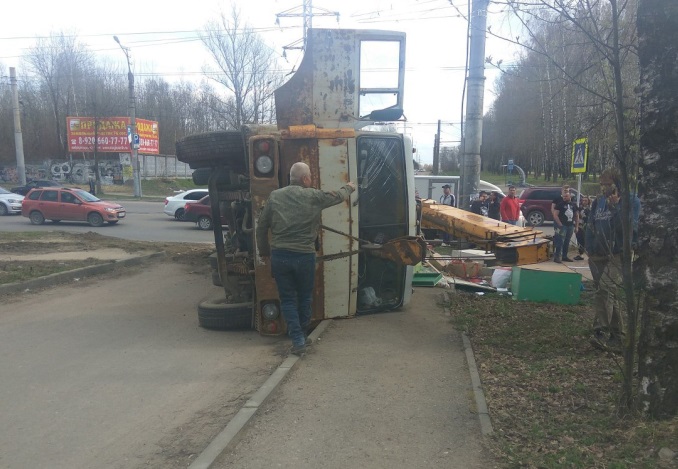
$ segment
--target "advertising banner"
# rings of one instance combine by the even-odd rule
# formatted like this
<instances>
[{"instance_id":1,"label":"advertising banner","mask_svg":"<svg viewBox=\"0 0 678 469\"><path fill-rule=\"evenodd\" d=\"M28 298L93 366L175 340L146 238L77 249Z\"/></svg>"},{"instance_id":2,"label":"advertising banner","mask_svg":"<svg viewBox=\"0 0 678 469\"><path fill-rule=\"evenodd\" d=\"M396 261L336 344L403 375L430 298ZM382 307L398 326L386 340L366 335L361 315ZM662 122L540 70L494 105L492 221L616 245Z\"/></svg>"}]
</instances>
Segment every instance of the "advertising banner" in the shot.
<instances>
[{"instance_id":1,"label":"advertising banner","mask_svg":"<svg viewBox=\"0 0 678 469\"><path fill-rule=\"evenodd\" d=\"M96 145L97 152L131 152L130 142L128 138L127 129L130 124L130 117L109 117L105 118L81 117L67 117L67 128L68 148L69 152L95 152L95 135L97 140ZM157 122L143 119L136 119L137 131L139 138L139 153L146 154L159 154L159 128ZM95 133L95 120L97 128Z\"/></svg>"}]
</instances>

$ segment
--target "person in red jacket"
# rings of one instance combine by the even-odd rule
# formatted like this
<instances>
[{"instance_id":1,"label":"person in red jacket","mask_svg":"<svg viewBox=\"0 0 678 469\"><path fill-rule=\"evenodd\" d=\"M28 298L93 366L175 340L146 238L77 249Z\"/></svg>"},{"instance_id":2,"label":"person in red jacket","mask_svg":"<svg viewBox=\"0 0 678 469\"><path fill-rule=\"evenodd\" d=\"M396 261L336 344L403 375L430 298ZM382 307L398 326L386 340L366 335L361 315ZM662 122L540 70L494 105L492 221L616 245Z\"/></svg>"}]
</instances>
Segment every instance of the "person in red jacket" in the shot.
<instances>
[{"instance_id":1,"label":"person in red jacket","mask_svg":"<svg viewBox=\"0 0 678 469\"><path fill-rule=\"evenodd\" d=\"M501 201L500 208L501 219L505 222L516 226L520 216L520 206L518 200L516 196L516 188L512 184L509 188L509 192L507 196Z\"/></svg>"}]
</instances>

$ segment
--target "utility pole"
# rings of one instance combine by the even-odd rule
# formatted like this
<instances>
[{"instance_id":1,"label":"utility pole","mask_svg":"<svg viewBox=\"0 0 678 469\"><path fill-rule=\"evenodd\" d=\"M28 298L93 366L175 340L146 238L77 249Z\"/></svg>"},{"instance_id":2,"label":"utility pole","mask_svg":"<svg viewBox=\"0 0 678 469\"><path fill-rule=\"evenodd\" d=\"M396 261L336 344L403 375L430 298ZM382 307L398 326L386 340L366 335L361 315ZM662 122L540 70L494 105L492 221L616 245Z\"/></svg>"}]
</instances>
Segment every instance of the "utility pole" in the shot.
<instances>
[{"instance_id":1,"label":"utility pole","mask_svg":"<svg viewBox=\"0 0 678 469\"><path fill-rule=\"evenodd\" d=\"M478 192L481 162L480 154L482 138L483 103L484 89L484 80L485 46L488 0L472 0L472 7L468 85L465 125L466 133L463 139L463 161L461 175L461 191L458 203L459 208L468 209L470 205L470 196Z\"/></svg>"},{"instance_id":2,"label":"utility pole","mask_svg":"<svg viewBox=\"0 0 678 469\"><path fill-rule=\"evenodd\" d=\"M434 145L433 164L432 175L439 175L440 159L440 148L441 120L438 120L437 132L435 136Z\"/></svg>"},{"instance_id":3,"label":"utility pole","mask_svg":"<svg viewBox=\"0 0 678 469\"><path fill-rule=\"evenodd\" d=\"M18 89L16 75L16 71L14 67L10 67L10 84L12 92L15 135L15 144L17 168L17 172L19 179L19 184L23 186L26 184L26 175L24 159L23 141L22 137Z\"/></svg>"},{"instance_id":4,"label":"utility pole","mask_svg":"<svg viewBox=\"0 0 678 469\"><path fill-rule=\"evenodd\" d=\"M136 99L134 85L134 76L131 67L130 51L129 47L123 46L117 36L112 37L118 44L125 54L127 60L128 68L129 102L128 110L130 121L131 133L132 139L130 143L131 149L131 161L133 169L134 191L134 197L142 198L142 191L140 177L140 164L138 154L138 137L136 123Z\"/></svg>"}]
</instances>

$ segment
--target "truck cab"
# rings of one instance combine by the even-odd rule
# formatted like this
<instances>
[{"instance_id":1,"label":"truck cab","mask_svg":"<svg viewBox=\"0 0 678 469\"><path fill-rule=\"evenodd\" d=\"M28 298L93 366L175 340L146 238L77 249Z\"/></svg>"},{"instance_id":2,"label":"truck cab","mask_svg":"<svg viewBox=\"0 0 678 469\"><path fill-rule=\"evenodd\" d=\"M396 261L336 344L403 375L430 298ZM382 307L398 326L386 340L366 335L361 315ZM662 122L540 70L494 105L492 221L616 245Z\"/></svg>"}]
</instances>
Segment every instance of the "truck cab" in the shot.
<instances>
[{"instance_id":1,"label":"truck cab","mask_svg":"<svg viewBox=\"0 0 678 469\"><path fill-rule=\"evenodd\" d=\"M177 157L191 166L196 184L208 184L213 220L228 219L227 230L217 223L213 226L216 249L213 282L224 287L219 300L209 300L198 307L200 325L212 328L253 327L263 335L279 335L286 330L270 265L259 255L254 234L259 214L271 192L289 184L289 170L294 163L302 161L311 167L314 188L333 190L352 180L358 185L348 201L322 211L322 228L318 234L316 276L313 306L313 321L395 309L407 303L411 294L412 268L370 248L415 235L416 226L412 141L400 133L384 131L385 123L402 119L405 57L405 33L387 31L310 29L304 57L296 73L275 92L277 125L250 125L236 131L213 132L188 136L177 142Z\"/></svg>"}]
</instances>

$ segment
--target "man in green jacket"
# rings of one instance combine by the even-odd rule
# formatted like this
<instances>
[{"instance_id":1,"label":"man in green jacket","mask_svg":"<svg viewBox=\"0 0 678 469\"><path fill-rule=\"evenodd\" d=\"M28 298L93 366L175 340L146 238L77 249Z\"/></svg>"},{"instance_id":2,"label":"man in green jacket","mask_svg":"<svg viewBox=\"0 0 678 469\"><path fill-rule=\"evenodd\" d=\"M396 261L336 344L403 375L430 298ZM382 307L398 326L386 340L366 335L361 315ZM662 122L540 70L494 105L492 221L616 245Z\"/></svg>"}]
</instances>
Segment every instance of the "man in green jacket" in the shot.
<instances>
[{"instance_id":1,"label":"man in green jacket","mask_svg":"<svg viewBox=\"0 0 678 469\"><path fill-rule=\"evenodd\" d=\"M312 181L310 167L299 161L290 168L290 185L276 190L271 193L261 213L256 230L256 238L259 255L264 258L270 257L271 269L278 289L281 305L281 310L287 324L288 334L292 341L292 353L300 356L305 353L308 342L306 332L312 316L311 305L313 295L315 275L315 246L321 219L321 210L345 202L355 190L355 183L349 182L337 191L326 192L311 187ZM269 229L271 233L271 243L268 238Z\"/></svg>"}]
</instances>

